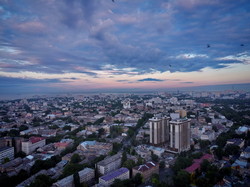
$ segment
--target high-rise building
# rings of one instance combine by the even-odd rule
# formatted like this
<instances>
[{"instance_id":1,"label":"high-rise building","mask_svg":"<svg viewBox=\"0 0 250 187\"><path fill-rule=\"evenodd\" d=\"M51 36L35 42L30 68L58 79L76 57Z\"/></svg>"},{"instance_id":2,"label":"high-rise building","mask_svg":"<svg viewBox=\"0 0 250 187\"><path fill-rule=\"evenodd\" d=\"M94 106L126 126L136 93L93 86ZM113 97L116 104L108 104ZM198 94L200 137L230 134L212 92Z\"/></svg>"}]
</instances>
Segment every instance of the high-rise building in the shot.
<instances>
[{"instance_id":1,"label":"high-rise building","mask_svg":"<svg viewBox=\"0 0 250 187\"><path fill-rule=\"evenodd\" d=\"M169 119L168 117L156 118L158 117L154 117L150 119L149 118L150 130L150 143L156 145L163 144L161 143L166 143L169 139Z\"/></svg>"},{"instance_id":2,"label":"high-rise building","mask_svg":"<svg viewBox=\"0 0 250 187\"><path fill-rule=\"evenodd\" d=\"M184 119L178 119L170 121L170 147L174 152L178 152L185 151L190 149L190 137L191 133L190 126L190 120L186 118L182 118Z\"/></svg>"}]
</instances>

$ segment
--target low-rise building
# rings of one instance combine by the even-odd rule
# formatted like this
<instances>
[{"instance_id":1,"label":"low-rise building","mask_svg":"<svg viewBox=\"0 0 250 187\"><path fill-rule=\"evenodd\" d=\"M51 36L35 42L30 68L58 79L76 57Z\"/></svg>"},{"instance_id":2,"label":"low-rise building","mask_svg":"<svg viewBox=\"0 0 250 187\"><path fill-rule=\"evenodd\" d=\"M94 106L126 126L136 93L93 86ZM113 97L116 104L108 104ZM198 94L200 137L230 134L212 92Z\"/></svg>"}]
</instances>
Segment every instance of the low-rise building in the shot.
<instances>
[{"instance_id":1,"label":"low-rise building","mask_svg":"<svg viewBox=\"0 0 250 187\"><path fill-rule=\"evenodd\" d=\"M14 158L14 147L9 147L8 146L0 148L0 161L2 164L7 157L9 160L13 160Z\"/></svg>"},{"instance_id":2,"label":"low-rise building","mask_svg":"<svg viewBox=\"0 0 250 187\"><path fill-rule=\"evenodd\" d=\"M113 149L113 145L110 143L106 143L94 141L85 141L81 143L77 148L77 149L82 151L84 155L105 155L109 153Z\"/></svg>"},{"instance_id":3,"label":"low-rise building","mask_svg":"<svg viewBox=\"0 0 250 187\"><path fill-rule=\"evenodd\" d=\"M245 143L244 139L236 138L232 138L234 139L228 139L226 143L226 145L236 145L240 147L241 149L244 145L244 141Z\"/></svg>"},{"instance_id":4,"label":"low-rise building","mask_svg":"<svg viewBox=\"0 0 250 187\"><path fill-rule=\"evenodd\" d=\"M187 171L189 173L193 173L197 170L200 169L200 166L203 161L204 160L208 160L210 163L213 159L213 156L209 154L207 154L203 155L200 159L194 159L194 160L193 164L185 169L185 171Z\"/></svg>"},{"instance_id":5,"label":"low-rise building","mask_svg":"<svg viewBox=\"0 0 250 187\"><path fill-rule=\"evenodd\" d=\"M207 140L211 141L215 140L215 132L213 130L209 130L205 132L201 135L201 140Z\"/></svg>"},{"instance_id":6,"label":"low-rise building","mask_svg":"<svg viewBox=\"0 0 250 187\"><path fill-rule=\"evenodd\" d=\"M36 149L45 145L46 144L45 139L46 138L40 137L30 137L28 141L26 141L22 142L22 151L26 153L26 154L30 154L31 153Z\"/></svg>"},{"instance_id":7,"label":"low-rise building","mask_svg":"<svg viewBox=\"0 0 250 187\"><path fill-rule=\"evenodd\" d=\"M96 164L97 170L99 174L104 175L121 167L121 160L122 156L119 152L118 154L112 156L101 161Z\"/></svg>"},{"instance_id":8,"label":"low-rise building","mask_svg":"<svg viewBox=\"0 0 250 187\"><path fill-rule=\"evenodd\" d=\"M250 158L250 146L246 147L244 150L244 152L243 150L240 156L243 158L248 159Z\"/></svg>"},{"instance_id":9,"label":"low-rise building","mask_svg":"<svg viewBox=\"0 0 250 187\"><path fill-rule=\"evenodd\" d=\"M145 164L138 166L137 166L132 169L132 173L133 177L138 173L143 177L144 181L145 181L149 180L152 175L155 174L159 174L159 164L153 161L150 161Z\"/></svg>"},{"instance_id":10,"label":"low-rise building","mask_svg":"<svg viewBox=\"0 0 250 187\"><path fill-rule=\"evenodd\" d=\"M129 170L126 168L121 168L117 170L107 174L108 175L105 175L99 178L99 184L105 187L107 187L111 185L113 183L115 179L126 180L124 179L129 179Z\"/></svg>"},{"instance_id":11,"label":"low-rise building","mask_svg":"<svg viewBox=\"0 0 250 187\"><path fill-rule=\"evenodd\" d=\"M84 183L83 182L87 184L91 184L95 176L95 174L94 169L89 168L85 168L85 169L78 172L80 180L80 183ZM73 187L75 186L74 183L73 175L71 175L69 176L64 178L60 180L53 184L53 187Z\"/></svg>"}]
</instances>

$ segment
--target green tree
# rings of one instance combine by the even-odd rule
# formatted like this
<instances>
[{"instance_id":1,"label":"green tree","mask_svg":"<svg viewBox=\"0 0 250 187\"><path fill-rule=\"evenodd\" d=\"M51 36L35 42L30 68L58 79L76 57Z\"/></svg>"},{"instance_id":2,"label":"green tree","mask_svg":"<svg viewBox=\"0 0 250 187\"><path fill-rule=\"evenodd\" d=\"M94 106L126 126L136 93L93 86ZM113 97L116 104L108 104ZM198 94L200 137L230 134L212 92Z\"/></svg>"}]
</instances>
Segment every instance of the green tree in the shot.
<instances>
[{"instance_id":1,"label":"green tree","mask_svg":"<svg viewBox=\"0 0 250 187\"><path fill-rule=\"evenodd\" d=\"M122 166L123 164L127 159L127 153L124 151L122 155L122 158L121 160Z\"/></svg>"},{"instance_id":2,"label":"green tree","mask_svg":"<svg viewBox=\"0 0 250 187\"><path fill-rule=\"evenodd\" d=\"M131 170L135 165L135 162L133 160L129 159L125 161L122 166L127 168Z\"/></svg>"},{"instance_id":3,"label":"green tree","mask_svg":"<svg viewBox=\"0 0 250 187\"><path fill-rule=\"evenodd\" d=\"M212 129L216 132L218 132L218 128L214 125L213 124Z\"/></svg>"},{"instance_id":4,"label":"green tree","mask_svg":"<svg viewBox=\"0 0 250 187\"><path fill-rule=\"evenodd\" d=\"M77 187L81 187L79 173L77 172L73 174L74 186Z\"/></svg>"},{"instance_id":5,"label":"green tree","mask_svg":"<svg viewBox=\"0 0 250 187\"><path fill-rule=\"evenodd\" d=\"M159 157L151 151L151 159L156 162L158 162Z\"/></svg>"},{"instance_id":6,"label":"green tree","mask_svg":"<svg viewBox=\"0 0 250 187\"><path fill-rule=\"evenodd\" d=\"M203 172L206 172L210 166L210 164L208 160L203 160L201 164L200 170Z\"/></svg>"},{"instance_id":7,"label":"green tree","mask_svg":"<svg viewBox=\"0 0 250 187\"><path fill-rule=\"evenodd\" d=\"M74 164L80 162L81 160L80 156L78 156L80 155L76 153L72 155L71 160L70 162Z\"/></svg>"},{"instance_id":8,"label":"green tree","mask_svg":"<svg viewBox=\"0 0 250 187\"><path fill-rule=\"evenodd\" d=\"M31 187L46 187L51 186L53 182L51 178L49 176L45 175L38 175L34 181L28 186Z\"/></svg>"},{"instance_id":9,"label":"green tree","mask_svg":"<svg viewBox=\"0 0 250 187\"><path fill-rule=\"evenodd\" d=\"M221 160L224 154L224 152L222 148L221 147L217 147L219 148L214 149L214 153L217 157L220 161Z\"/></svg>"},{"instance_id":10,"label":"green tree","mask_svg":"<svg viewBox=\"0 0 250 187\"><path fill-rule=\"evenodd\" d=\"M116 142L114 143L113 144L113 150L111 150L117 153L122 147L122 144Z\"/></svg>"},{"instance_id":11,"label":"green tree","mask_svg":"<svg viewBox=\"0 0 250 187\"><path fill-rule=\"evenodd\" d=\"M137 173L132 180L135 185L138 186L141 184L142 184L142 180L143 178L140 173Z\"/></svg>"},{"instance_id":12,"label":"green tree","mask_svg":"<svg viewBox=\"0 0 250 187\"><path fill-rule=\"evenodd\" d=\"M235 155L239 153L240 149L240 147L236 145L230 144L226 146L224 153L226 156L231 155Z\"/></svg>"},{"instance_id":13,"label":"green tree","mask_svg":"<svg viewBox=\"0 0 250 187\"><path fill-rule=\"evenodd\" d=\"M103 122L105 118L103 117L98 119L94 122L94 125L98 125L102 123Z\"/></svg>"},{"instance_id":14,"label":"green tree","mask_svg":"<svg viewBox=\"0 0 250 187\"><path fill-rule=\"evenodd\" d=\"M100 136L105 134L105 129L104 128L100 128L98 131L98 133Z\"/></svg>"},{"instance_id":15,"label":"green tree","mask_svg":"<svg viewBox=\"0 0 250 187\"><path fill-rule=\"evenodd\" d=\"M145 162L143 158L142 158L140 155L136 164L137 165L141 165Z\"/></svg>"},{"instance_id":16,"label":"green tree","mask_svg":"<svg viewBox=\"0 0 250 187\"><path fill-rule=\"evenodd\" d=\"M158 186L160 183L159 179L159 175L157 174L153 174L151 178L151 182L152 182L154 186Z\"/></svg>"},{"instance_id":17,"label":"green tree","mask_svg":"<svg viewBox=\"0 0 250 187\"><path fill-rule=\"evenodd\" d=\"M20 132L18 130L12 129L8 132L8 136L15 137L20 135Z\"/></svg>"},{"instance_id":18,"label":"green tree","mask_svg":"<svg viewBox=\"0 0 250 187\"><path fill-rule=\"evenodd\" d=\"M50 124L49 129L58 129L60 127L57 125L51 125Z\"/></svg>"},{"instance_id":19,"label":"green tree","mask_svg":"<svg viewBox=\"0 0 250 187\"><path fill-rule=\"evenodd\" d=\"M202 149L207 148L207 147L210 143L210 141L208 140L201 140L199 141L200 145L201 150Z\"/></svg>"},{"instance_id":20,"label":"green tree","mask_svg":"<svg viewBox=\"0 0 250 187\"><path fill-rule=\"evenodd\" d=\"M190 174L187 172L183 170L182 170L178 172L176 176L174 176L174 185L177 187L188 187L190 183Z\"/></svg>"},{"instance_id":21,"label":"green tree","mask_svg":"<svg viewBox=\"0 0 250 187\"><path fill-rule=\"evenodd\" d=\"M182 169L183 169L191 165L192 163L192 159L187 157L183 157L185 156L181 157L181 156L177 158L173 167L173 169L175 172L176 173Z\"/></svg>"},{"instance_id":22,"label":"green tree","mask_svg":"<svg viewBox=\"0 0 250 187\"><path fill-rule=\"evenodd\" d=\"M28 129L28 126L24 125L22 125L19 127L19 131L23 131Z\"/></svg>"},{"instance_id":23,"label":"green tree","mask_svg":"<svg viewBox=\"0 0 250 187\"><path fill-rule=\"evenodd\" d=\"M63 130L67 130L71 131L71 126L67 125L63 127Z\"/></svg>"},{"instance_id":24,"label":"green tree","mask_svg":"<svg viewBox=\"0 0 250 187\"><path fill-rule=\"evenodd\" d=\"M209 187L208 181L207 178L203 177L199 177L195 180L195 184L199 187Z\"/></svg>"},{"instance_id":25,"label":"green tree","mask_svg":"<svg viewBox=\"0 0 250 187\"><path fill-rule=\"evenodd\" d=\"M83 166L79 164L74 164L70 163L68 164L64 167L62 177L64 177L74 174L74 173L79 171L83 169Z\"/></svg>"},{"instance_id":26,"label":"green tree","mask_svg":"<svg viewBox=\"0 0 250 187\"><path fill-rule=\"evenodd\" d=\"M3 163L6 163L10 161L10 160L7 156L5 159L4 157Z\"/></svg>"},{"instance_id":27,"label":"green tree","mask_svg":"<svg viewBox=\"0 0 250 187\"><path fill-rule=\"evenodd\" d=\"M163 161L162 160L159 164L160 169L164 169L165 167L165 162Z\"/></svg>"}]
</instances>

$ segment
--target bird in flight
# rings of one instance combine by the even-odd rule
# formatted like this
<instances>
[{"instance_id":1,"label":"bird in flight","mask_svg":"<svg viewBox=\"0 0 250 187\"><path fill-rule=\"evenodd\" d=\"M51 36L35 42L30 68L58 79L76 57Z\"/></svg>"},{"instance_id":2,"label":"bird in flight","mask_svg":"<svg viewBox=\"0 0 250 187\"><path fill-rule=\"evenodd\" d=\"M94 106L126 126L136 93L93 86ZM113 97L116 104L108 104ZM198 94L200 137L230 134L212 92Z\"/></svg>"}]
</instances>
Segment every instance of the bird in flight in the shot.
<instances>
[{"instance_id":1,"label":"bird in flight","mask_svg":"<svg viewBox=\"0 0 250 187\"><path fill-rule=\"evenodd\" d=\"M114 0L111 1L114 2Z\"/></svg>"},{"instance_id":2,"label":"bird in flight","mask_svg":"<svg viewBox=\"0 0 250 187\"><path fill-rule=\"evenodd\" d=\"M242 46L244 46L244 44L239 45Z\"/></svg>"},{"instance_id":3,"label":"bird in flight","mask_svg":"<svg viewBox=\"0 0 250 187\"><path fill-rule=\"evenodd\" d=\"M210 44L207 44L207 48L210 48Z\"/></svg>"}]
</instances>

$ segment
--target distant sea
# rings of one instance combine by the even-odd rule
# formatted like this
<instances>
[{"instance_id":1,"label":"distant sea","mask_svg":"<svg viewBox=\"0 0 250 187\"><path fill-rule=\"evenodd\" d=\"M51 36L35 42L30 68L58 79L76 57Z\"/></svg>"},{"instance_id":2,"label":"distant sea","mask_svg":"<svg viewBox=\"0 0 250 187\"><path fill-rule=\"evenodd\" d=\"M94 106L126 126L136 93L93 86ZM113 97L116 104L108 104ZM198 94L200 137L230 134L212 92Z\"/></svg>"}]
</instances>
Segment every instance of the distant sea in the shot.
<instances>
[{"instance_id":1,"label":"distant sea","mask_svg":"<svg viewBox=\"0 0 250 187\"><path fill-rule=\"evenodd\" d=\"M129 94L127 93L136 94L154 93L159 92L165 92L186 91L223 91L228 90L243 91L250 92L250 83L245 83L247 84L235 84L215 85L199 86L193 87L189 87L169 88L147 89L110 89L94 90L86 91L68 92L44 93L7 93L1 93L1 90L0 93L0 100L6 100L21 99L25 98L46 97L66 96L85 95L90 95L103 93L104 94Z\"/></svg>"}]
</instances>

